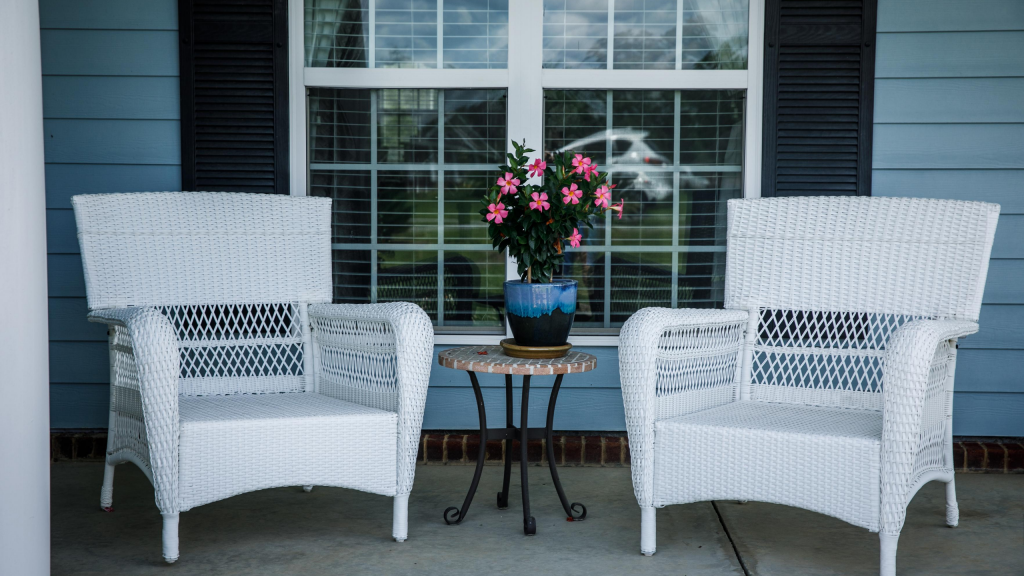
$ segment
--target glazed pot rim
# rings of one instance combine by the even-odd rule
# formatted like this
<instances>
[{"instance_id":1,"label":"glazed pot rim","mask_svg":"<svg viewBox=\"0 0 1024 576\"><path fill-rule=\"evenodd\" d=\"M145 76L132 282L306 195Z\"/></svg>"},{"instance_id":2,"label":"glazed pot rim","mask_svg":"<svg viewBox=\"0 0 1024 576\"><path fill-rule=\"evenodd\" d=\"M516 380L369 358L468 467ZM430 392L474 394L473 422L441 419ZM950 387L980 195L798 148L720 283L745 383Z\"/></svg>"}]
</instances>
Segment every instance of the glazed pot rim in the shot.
<instances>
[{"instance_id":1,"label":"glazed pot rim","mask_svg":"<svg viewBox=\"0 0 1024 576\"><path fill-rule=\"evenodd\" d=\"M566 279L555 279L548 283L540 283L534 282L529 284L518 279L516 280L507 280L503 283L506 285L510 284L528 286L545 286L578 284L578 280Z\"/></svg>"}]
</instances>

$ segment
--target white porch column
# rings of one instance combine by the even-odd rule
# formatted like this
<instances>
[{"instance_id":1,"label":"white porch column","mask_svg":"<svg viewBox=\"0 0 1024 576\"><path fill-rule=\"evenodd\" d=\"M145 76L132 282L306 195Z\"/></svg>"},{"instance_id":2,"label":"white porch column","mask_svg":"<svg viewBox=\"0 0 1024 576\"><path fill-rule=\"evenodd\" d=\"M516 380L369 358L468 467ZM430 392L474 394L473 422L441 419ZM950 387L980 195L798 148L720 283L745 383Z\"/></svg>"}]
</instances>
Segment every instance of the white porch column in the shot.
<instances>
[{"instance_id":1,"label":"white porch column","mask_svg":"<svg viewBox=\"0 0 1024 576\"><path fill-rule=\"evenodd\" d=\"M5 439L0 444L0 574L33 576L49 574L50 557L49 512L49 433L47 287L40 33L38 0L1 0L0 5L0 421Z\"/></svg>"}]
</instances>

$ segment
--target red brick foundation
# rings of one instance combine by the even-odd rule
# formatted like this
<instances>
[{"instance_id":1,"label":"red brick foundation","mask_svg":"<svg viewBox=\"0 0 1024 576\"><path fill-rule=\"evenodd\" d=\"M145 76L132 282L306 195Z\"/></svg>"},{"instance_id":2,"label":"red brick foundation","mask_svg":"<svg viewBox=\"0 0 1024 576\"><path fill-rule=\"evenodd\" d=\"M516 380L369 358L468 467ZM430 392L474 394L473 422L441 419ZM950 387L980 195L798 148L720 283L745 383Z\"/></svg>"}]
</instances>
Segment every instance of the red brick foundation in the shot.
<instances>
[{"instance_id":1,"label":"red brick foundation","mask_svg":"<svg viewBox=\"0 0 1024 576\"><path fill-rule=\"evenodd\" d=\"M553 450L556 466L590 466L613 467L629 466L631 460L628 439L626 434L585 432L555 433ZM962 438L955 438L953 447L954 467L957 473L1024 473L1024 438ZM425 431L422 435L416 462L425 465L474 465L480 444L479 434L465 431L446 432L440 431ZM106 430L88 430L84 431L51 431L51 461L103 461L106 444ZM506 457L511 457L513 462L520 462L519 442L513 441L508 455L503 442L491 440L486 445L485 463L489 465L501 465ZM530 440L527 447L528 462L539 466L548 464L545 440Z\"/></svg>"}]
</instances>

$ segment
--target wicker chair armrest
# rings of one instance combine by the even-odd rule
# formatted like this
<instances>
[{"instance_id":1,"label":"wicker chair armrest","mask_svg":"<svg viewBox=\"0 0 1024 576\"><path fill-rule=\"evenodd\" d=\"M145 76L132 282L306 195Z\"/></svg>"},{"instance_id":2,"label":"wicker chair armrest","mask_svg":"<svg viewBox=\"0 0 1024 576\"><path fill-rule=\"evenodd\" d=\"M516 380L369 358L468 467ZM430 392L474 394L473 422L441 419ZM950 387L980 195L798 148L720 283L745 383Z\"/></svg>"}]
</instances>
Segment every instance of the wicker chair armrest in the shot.
<instances>
[{"instance_id":1,"label":"wicker chair armrest","mask_svg":"<svg viewBox=\"0 0 1024 576\"><path fill-rule=\"evenodd\" d=\"M744 328L748 323L751 314L744 310L645 308L632 315L620 330L619 345L620 378L631 454L631 467L636 498L641 507L650 507L653 501L654 424L658 413L657 398L657 366L660 339L667 331L682 329L711 329L718 327L737 327L736 352L740 350ZM692 338L687 350L680 350L681 353L699 356L705 343L699 337ZM711 345L706 351L710 354L717 345Z\"/></svg>"},{"instance_id":2,"label":"wicker chair armrest","mask_svg":"<svg viewBox=\"0 0 1024 576\"><path fill-rule=\"evenodd\" d=\"M398 436L398 495L407 494L411 491L417 453L433 356L433 328L429 317L419 306L404 302L380 304L317 304L309 306L310 321L325 320L364 322L382 322L389 325L395 336L396 348ZM312 338L317 339L317 334L314 330Z\"/></svg>"},{"instance_id":3,"label":"wicker chair armrest","mask_svg":"<svg viewBox=\"0 0 1024 576\"><path fill-rule=\"evenodd\" d=\"M904 522L916 457L919 448L924 406L932 362L938 347L949 341L975 333L979 328L977 322L954 320L916 320L906 324L894 332L887 345L884 360L883 389L883 417L881 479L882 486L881 507L882 531L887 534L899 534Z\"/></svg>"},{"instance_id":4,"label":"wicker chair armrest","mask_svg":"<svg viewBox=\"0 0 1024 576\"><path fill-rule=\"evenodd\" d=\"M180 356L178 339L169 318L152 308L140 307L96 310L88 315L89 321L122 327L127 331L138 377L156 503L162 514L173 514L179 512L178 485L178 448L179 430L178 381L180 373Z\"/></svg>"}]
</instances>

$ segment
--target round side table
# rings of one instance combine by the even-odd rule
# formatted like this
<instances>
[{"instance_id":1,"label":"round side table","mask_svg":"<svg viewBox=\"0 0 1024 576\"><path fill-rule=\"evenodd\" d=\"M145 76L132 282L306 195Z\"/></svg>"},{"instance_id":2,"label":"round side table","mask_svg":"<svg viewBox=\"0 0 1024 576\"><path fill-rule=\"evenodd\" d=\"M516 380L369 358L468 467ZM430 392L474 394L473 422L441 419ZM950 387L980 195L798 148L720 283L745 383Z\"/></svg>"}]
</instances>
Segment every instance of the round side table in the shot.
<instances>
[{"instance_id":1,"label":"round side table","mask_svg":"<svg viewBox=\"0 0 1024 576\"><path fill-rule=\"evenodd\" d=\"M507 509L511 470L511 440L519 440L524 526L524 534L531 535L536 534L536 523L530 512L528 481L527 441L534 439L545 439L548 462L553 482L569 521L583 521L586 516L586 507L578 502L569 503L562 488L555 464L552 437L552 427L558 392L564 375L592 371L596 366L596 358L589 354L571 350L565 357L550 359L524 359L507 356L500 346L469 346L445 350L439 353L440 366L468 372L472 384L478 408L480 432L480 440L473 480L461 508L449 507L443 512L446 524L458 524L465 518L476 491L483 468L488 440L505 440L505 459L502 491L497 495L498 509ZM476 376L477 372L505 375L506 428L487 428L483 396ZM531 376L557 375L549 398L545 427L528 427L529 394ZM520 427L513 426L513 375L523 375Z\"/></svg>"}]
</instances>

